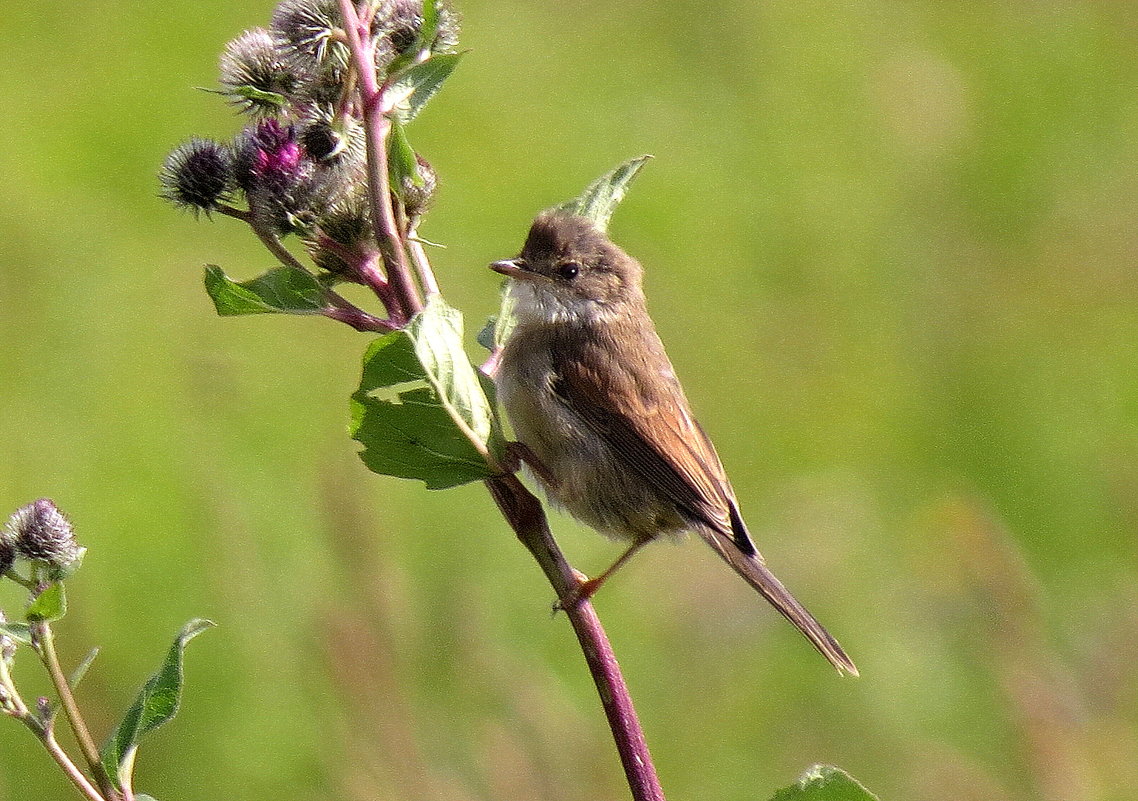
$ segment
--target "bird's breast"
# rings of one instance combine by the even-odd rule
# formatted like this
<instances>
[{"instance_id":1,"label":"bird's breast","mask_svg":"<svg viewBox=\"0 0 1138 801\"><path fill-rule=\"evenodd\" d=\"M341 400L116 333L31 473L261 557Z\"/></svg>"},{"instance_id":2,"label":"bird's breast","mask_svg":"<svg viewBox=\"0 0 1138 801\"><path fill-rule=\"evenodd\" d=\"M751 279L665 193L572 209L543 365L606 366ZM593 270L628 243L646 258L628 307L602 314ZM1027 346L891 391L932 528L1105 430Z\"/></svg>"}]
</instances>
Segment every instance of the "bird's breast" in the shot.
<instances>
[{"instance_id":1,"label":"bird's breast","mask_svg":"<svg viewBox=\"0 0 1138 801\"><path fill-rule=\"evenodd\" d=\"M526 326L515 329L503 351L497 381L499 398L518 439L537 457L554 482L545 488L552 499L582 521L613 537L640 539L685 529L686 522L660 493L627 465L627 455L619 454L553 391L562 361L578 356L562 337L543 328Z\"/></svg>"}]
</instances>

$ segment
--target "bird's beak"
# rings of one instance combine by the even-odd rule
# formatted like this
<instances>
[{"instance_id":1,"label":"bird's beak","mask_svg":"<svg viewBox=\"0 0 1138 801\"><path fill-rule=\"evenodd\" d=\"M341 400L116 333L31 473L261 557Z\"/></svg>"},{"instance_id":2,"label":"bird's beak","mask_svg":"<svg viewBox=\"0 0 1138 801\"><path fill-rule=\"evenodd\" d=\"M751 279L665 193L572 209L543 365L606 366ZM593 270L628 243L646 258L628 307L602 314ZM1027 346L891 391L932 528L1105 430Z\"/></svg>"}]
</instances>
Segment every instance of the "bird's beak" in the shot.
<instances>
[{"instance_id":1,"label":"bird's beak","mask_svg":"<svg viewBox=\"0 0 1138 801\"><path fill-rule=\"evenodd\" d=\"M492 270L508 277L513 278L525 278L528 272L522 264L519 258L498 261L489 265Z\"/></svg>"}]
</instances>

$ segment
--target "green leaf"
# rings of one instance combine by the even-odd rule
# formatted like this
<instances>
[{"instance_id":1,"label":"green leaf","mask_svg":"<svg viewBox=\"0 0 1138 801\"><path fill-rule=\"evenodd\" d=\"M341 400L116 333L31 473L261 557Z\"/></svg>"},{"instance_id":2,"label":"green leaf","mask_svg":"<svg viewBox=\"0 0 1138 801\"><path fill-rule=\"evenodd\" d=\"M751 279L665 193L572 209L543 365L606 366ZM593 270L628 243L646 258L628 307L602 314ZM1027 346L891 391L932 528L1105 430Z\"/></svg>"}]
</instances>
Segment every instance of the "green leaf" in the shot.
<instances>
[{"instance_id":1,"label":"green leaf","mask_svg":"<svg viewBox=\"0 0 1138 801\"><path fill-rule=\"evenodd\" d=\"M623 199L630 184L640 170L652 156L643 155L625 162L599 178L588 186L580 196L557 207L560 210L588 217L601 232L607 230L608 223L616 207Z\"/></svg>"},{"instance_id":2,"label":"green leaf","mask_svg":"<svg viewBox=\"0 0 1138 801\"><path fill-rule=\"evenodd\" d=\"M77 687L80 682L99 653L99 648L94 646L84 659L72 672L68 678L67 682L69 687L73 690Z\"/></svg>"},{"instance_id":3,"label":"green leaf","mask_svg":"<svg viewBox=\"0 0 1138 801\"><path fill-rule=\"evenodd\" d=\"M439 15L438 10L438 0L424 0L422 4L422 19L416 45L421 49L429 49L433 44L438 32Z\"/></svg>"},{"instance_id":4,"label":"green leaf","mask_svg":"<svg viewBox=\"0 0 1138 801\"><path fill-rule=\"evenodd\" d=\"M134 793L134 797L135 801L157 801L152 796L145 794L138 793Z\"/></svg>"},{"instance_id":5,"label":"green leaf","mask_svg":"<svg viewBox=\"0 0 1138 801\"><path fill-rule=\"evenodd\" d=\"M409 67L393 81L389 90L392 107L391 116L403 124L409 123L420 113L427 103L441 88L446 79L453 73L464 53L439 53L431 56L426 60Z\"/></svg>"},{"instance_id":6,"label":"green leaf","mask_svg":"<svg viewBox=\"0 0 1138 801\"><path fill-rule=\"evenodd\" d=\"M25 616L28 621L53 621L62 618L66 612L66 598L63 583L57 581L52 583L35 597L26 610Z\"/></svg>"},{"instance_id":7,"label":"green leaf","mask_svg":"<svg viewBox=\"0 0 1138 801\"><path fill-rule=\"evenodd\" d=\"M207 265L204 280L206 290L213 301L219 316L230 316L269 313L302 314L322 314L327 308L325 290L316 277L306 271L292 267L282 266L274 269L257 278L243 282L236 282L226 276L220 268L214 265Z\"/></svg>"},{"instance_id":8,"label":"green leaf","mask_svg":"<svg viewBox=\"0 0 1138 801\"><path fill-rule=\"evenodd\" d=\"M839 768L826 765L814 765L805 772L794 785L780 790L772 797L770 801L878 801L877 797L869 792L859 783Z\"/></svg>"},{"instance_id":9,"label":"green leaf","mask_svg":"<svg viewBox=\"0 0 1138 801\"><path fill-rule=\"evenodd\" d=\"M359 456L370 470L379 474L423 480L429 489L441 489L489 477L486 454L500 449L500 435L494 423L492 407L462 346L462 316L436 295L406 329L380 337L365 353L360 387L352 396L351 436L364 446Z\"/></svg>"},{"instance_id":10,"label":"green leaf","mask_svg":"<svg viewBox=\"0 0 1138 801\"><path fill-rule=\"evenodd\" d=\"M503 347L516 325L516 319L514 314L515 300L513 295L504 287L502 293L500 308L495 320L493 336L493 342L495 349Z\"/></svg>"},{"instance_id":11,"label":"green leaf","mask_svg":"<svg viewBox=\"0 0 1138 801\"><path fill-rule=\"evenodd\" d=\"M503 281L500 297L500 305L498 314L490 317L478 335L477 340L479 344L493 353L503 346L516 325L516 319L514 315L515 300L509 290L509 281Z\"/></svg>"},{"instance_id":12,"label":"green leaf","mask_svg":"<svg viewBox=\"0 0 1138 801\"><path fill-rule=\"evenodd\" d=\"M10 638L20 644L31 646L32 640L29 626L25 623L15 622L0 623L0 636L5 636Z\"/></svg>"},{"instance_id":13,"label":"green leaf","mask_svg":"<svg viewBox=\"0 0 1138 801\"><path fill-rule=\"evenodd\" d=\"M263 90L250 85L234 87L217 93L232 98L248 101L263 108L270 108L281 109L286 105L286 97L279 93Z\"/></svg>"},{"instance_id":14,"label":"green leaf","mask_svg":"<svg viewBox=\"0 0 1138 801\"><path fill-rule=\"evenodd\" d=\"M141 738L171 719L177 713L183 681L183 657L186 644L197 635L216 624L204 619L195 619L188 622L177 635L163 663L145 684L121 722L101 751L102 763L118 787L123 786L120 771L123 765L130 762Z\"/></svg>"},{"instance_id":15,"label":"green leaf","mask_svg":"<svg viewBox=\"0 0 1138 801\"><path fill-rule=\"evenodd\" d=\"M487 350L492 351L495 349L495 332L497 328L498 315L491 315L477 335L476 338L477 343Z\"/></svg>"},{"instance_id":16,"label":"green leaf","mask_svg":"<svg viewBox=\"0 0 1138 801\"><path fill-rule=\"evenodd\" d=\"M415 342L416 353L428 377L454 421L472 441L485 447L489 445L493 427L493 415L492 408L482 390L478 375L464 349L462 315L436 295L429 300L426 309L411 323L410 332Z\"/></svg>"},{"instance_id":17,"label":"green leaf","mask_svg":"<svg viewBox=\"0 0 1138 801\"><path fill-rule=\"evenodd\" d=\"M399 122L393 121L390 135L388 139L388 163L390 187L398 196L403 197L405 182L409 181L416 186L423 186L423 180L419 172L415 153L406 136L405 130Z\"/></svg>"}]
</instances>

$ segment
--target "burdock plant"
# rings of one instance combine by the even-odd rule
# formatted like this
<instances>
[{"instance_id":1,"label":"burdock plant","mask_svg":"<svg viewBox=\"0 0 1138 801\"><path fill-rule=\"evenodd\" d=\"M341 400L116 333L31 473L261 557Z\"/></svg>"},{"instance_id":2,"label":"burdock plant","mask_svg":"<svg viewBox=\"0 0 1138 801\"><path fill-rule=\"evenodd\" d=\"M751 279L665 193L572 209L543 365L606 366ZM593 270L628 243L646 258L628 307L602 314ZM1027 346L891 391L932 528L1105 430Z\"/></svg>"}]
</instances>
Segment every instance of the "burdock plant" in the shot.
<instances>
[{"instance_id":1,"label":"burdock plant","mask_svg":"<svg viewBox=\"0 0 1138 801\"><path fill-rule=\"evenodd\" d=\"M360 387L351 395L351 430L365 465L375 473L423 481L429 489L443 489L482 480L506 520L543 569L573 627L598 690L633 797L639 801L660 801L664 798L631 700L610 646L590 602L577 600L581 581L553 541L541 502L515 477L516 452L505 442L493 400L494 353L511 326L507 305L478 338L492 353L480 372L464 353L461 314L445 303L417 229L430 204L437 177L427 160L412 147L406 129L460 63L456 13L442 0L284 0L274 9L269 26L246 31L224 47L219 91L248 121L229 143L195 138L173 151L162 170L162 196L202 217L226 216L246 223L279 264L253 280L236 281L214 266L206 267L205 286L220 315L273 313L323 316L378 335L365 349ZM639 157L603 176L563 208L587 216L602 229L646 157ZM361 308L336 290L346 283L369 289L379 308ZM304 258L284 246L287 237L299 239Z\"/></svg>"},{"instance_id":2,"label":"burdock plant","mask_svg":"<svg viewBox=\"0 0 1138 801\"><path fill-rule=\"evenodd\" d=\"M149 678L114 730L98 745L77 700L76 688L98 654L96 648L66 673L55 646L56 635L52 624L66 615L65 579L79 569L86 549L78 545L70 519L49 499L40 499L15 511L0 531L0 577L20 584L28 593L21 620L10 620L0 611L0 714L18 721L31 731L80 794L89 801L142 801L151 797L133 792L134 765L141 739L173 717L178 708L182 685L182 662L185 643L214 624L202 619L191 620L180 630L159 669ZM34 652L49 678L56 698L42 696L29 703L15 676L15 656L22 647ZM72 733L80 755L70 754L56 737L57 719L61 710Z\"/></svg>"},{"instance_id":3,"label":"burdock plant","mask_svg":"<svg viewBox=\"0 0 1138 801\"><path fill-rule=\"evenodd\" d=\"M406 129L457 66L457 14L442 1L394 0L354 3L349 0L286 0L275 7L269 28L248 30L226 45L221 58L220 93L249 120L230 143L194 138L172 151L161 172L163 197L201 216L229 216L246 223L280 264L262 276L238 283L213 266L206 269L205 285L220 315L271 313L322 315L362 331L383 334L365 350L361 384L352 397L352 436L362 444L361 460L375 473L422 480L432 490L483 480L514 531L537 559L561 599L569 599L580 581L551 538L542 506L512 472L513 461L492 403L492 383L470 363L463 349L461 314L444 302L416 228L430 206L437 177L429 162L410 145ZM590 604L565 604L598 687L635 798L663 799L639 724L607 639ZM580 201L602 225L644 159L636 159L595 183ZM361 308L336 291L345 282L370 289L382 311ZM508 310L483 333L492 351L509 326ZM299 239L308 260L295 256L282 241L291 235Z\"/></svg>"}]
</instances>

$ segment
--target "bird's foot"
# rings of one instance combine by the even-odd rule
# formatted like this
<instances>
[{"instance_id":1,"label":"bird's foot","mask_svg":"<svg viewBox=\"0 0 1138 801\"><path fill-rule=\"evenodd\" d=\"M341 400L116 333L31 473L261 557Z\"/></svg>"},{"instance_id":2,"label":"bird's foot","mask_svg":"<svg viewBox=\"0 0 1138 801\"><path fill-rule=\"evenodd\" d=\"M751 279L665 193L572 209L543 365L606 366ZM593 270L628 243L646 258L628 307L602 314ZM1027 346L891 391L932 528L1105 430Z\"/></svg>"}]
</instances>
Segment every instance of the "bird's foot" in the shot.
<instances>
[{"instance_id":1,"label":"bird's foot","mask_svg":"<svg viewBox=\"0 0 1138 801\"><path fill-rule=\"evenodd\" d=\"M573 572L578 584L570 590L564 598L560 598L554 602L552 610L554 615L561 611L567 611L576 607L580 604L589 601L608 577L608 572L590 580L585 574L574 569Z\"/></svg>"},{"instance_id":2,"label":"bird's foot","mask_svg":"<svg viewBox=\"0 0 1138 801\"><path fill-rule=\"evenodd\" d=\"M557 488L558 482L544 462L526 445L519 441L507 442L505 449L504 465L509 472L516 472L524 464L528 466L543 484L551 490Z\"/></svg>"}]
</instances>

